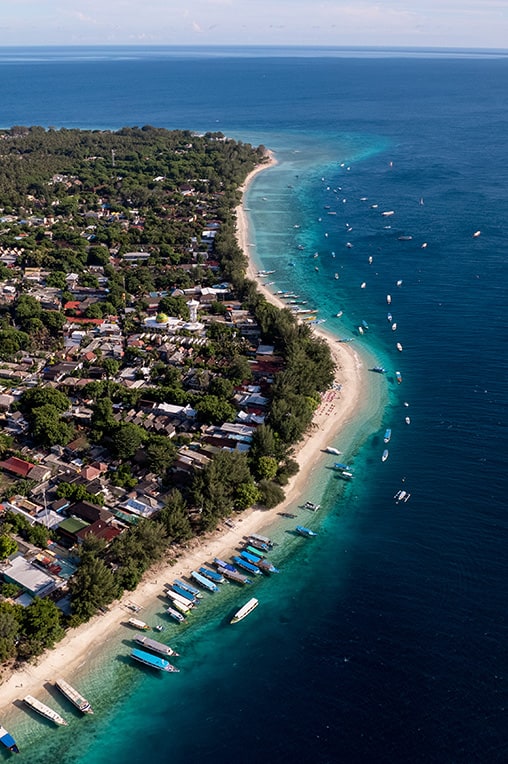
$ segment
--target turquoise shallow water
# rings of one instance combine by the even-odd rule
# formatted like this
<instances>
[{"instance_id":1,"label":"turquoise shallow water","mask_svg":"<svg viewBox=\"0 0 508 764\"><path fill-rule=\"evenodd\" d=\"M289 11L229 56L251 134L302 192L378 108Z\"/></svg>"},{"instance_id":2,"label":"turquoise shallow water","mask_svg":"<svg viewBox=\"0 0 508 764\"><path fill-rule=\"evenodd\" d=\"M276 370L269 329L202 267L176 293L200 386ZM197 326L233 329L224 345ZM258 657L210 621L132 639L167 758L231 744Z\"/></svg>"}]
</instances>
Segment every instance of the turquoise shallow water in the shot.
<instances>
[{"instance_id":1,"label":"turquoise shallow water","mask_svg":"<svg viewBox=\"0 0 508 764\"><path fill-rule=\"evenodd\" d=\"M255 256L262 267L275 270L273 289L295 289L320 310L327 330L349 337L389 371L386 376L373 375L363 414L336 441L354 465L355 481L341 487L325 465L315 473L306 498L320 498L324 510L305 519L320 531L309 543L287 532L290 520L273 529L280 574L253 587L262 605L237 628L226 626L226 616L250 594L229 588L207 603L184 634L168 626L167 640L181 651L181 674L157 678L127 662L126 629L107 645L105 661L86 666L76 680L99 711L92 719L79 719L56 698L73 725L59 730L7 708L1 721L17 736L27 762L183 762L236 756L247 763L262 758L284 762L505 762L508 756L505 717L506 702L506 463L506 263L507 111L505 95L508 65L505 58L421 58L232 57L227 53L209 58L146 56L136 50L130 58L50 57L37 63L25 50L24 60L1 60L4 83L2 112L5 123L108 127L145 123L202 130L215 129L274 148L281 164L259 175L248 194ZM388 461L381 463L384 428L392 427ZM407 504L396 505L392 495L403 486L413 495ZM387 322L387 293L397 332ZM356 327L365 319L369 331L361 338ZM394 370L402 371L402 385L395 383ZM394 209L394 217L384 219L379 212Z\"/></svg>"}]
</instances>

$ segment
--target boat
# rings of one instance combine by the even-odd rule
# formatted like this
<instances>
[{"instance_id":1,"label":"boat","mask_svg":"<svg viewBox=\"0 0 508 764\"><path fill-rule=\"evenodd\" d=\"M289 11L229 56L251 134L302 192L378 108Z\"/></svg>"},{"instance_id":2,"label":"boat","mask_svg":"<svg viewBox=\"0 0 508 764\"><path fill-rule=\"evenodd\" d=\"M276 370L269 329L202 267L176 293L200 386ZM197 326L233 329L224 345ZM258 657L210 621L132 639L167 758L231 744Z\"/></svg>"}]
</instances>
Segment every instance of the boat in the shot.
<instances>
[{"instance_id":1,"label":"boat","mask_svg":"<svg viewBox=\"0 0 508 764\"><path fill-rule=\"evenodd\" d=\"M387 428L384 435L384 442L387 443L390 441L391 437L391 432L392 432L390 428Z\"/></svg>"},{"instance_id":2,"label":"boat","mask_svg":"<svg viewBox=\"0 0 508 764\"><path fill-rule=\"evenodd\" d=\"M426 249L428 245L427 242L423 242L421 246L421 248L425 249L425 247Z\"/></svg>"},{"instance_id":3,"label":"boat","mask_svg":"<svg viewBox=\"0 0 508 764\"><path fill-rule=\"evenodd\" d=\"M252 545L247 545L246 547L245 545L245 550L256 556L259 560L264 558L264 553L254 547L250 546ZM294 514L293 517L295 517Z\"/></svg>"},{"instance_id":4,"label":"boat","mask_svg":"<svg viewBox=\"0 0 508 764\"><path fill-rule=\"evenodd\" d=\"M360 286L360 288L364 289L366 286L366 282L362 282Z\"/></svg>"},{"instance_id":5,"label":"boat","mask_svg":"<svg viewBox=\"0 0 508 764\"><path fill-rule=\"evenodd\" d=\"M400 279L398 281L397 279L396 286L398 287L402 286L403 281L404 280Z\"/></svg>"},{"instance_id":6,"label":"boat","mask_svg":"<svg viewBox=\"0 0 508 764\"><path fill-rule=\"evenodd\" d=\"M305 501L304 508L312 511L316 511L320 509L320 504L317 504L309 501Z\"/></svg>"},{"instance_id":7,"label":"boat","mask_svg":"<svg viewBox=\"0 0 508 764\"><path fill-rule=\"evenodd\" d=\"M368 323L364 320L362 320L361 324L364 329L367 330L369 329L369 327Z\"/></svg>"},{"instance_id":8,"label":"boat","mask_svg":"<svg viewBox=\"0 0 508 764\"><path fill-rule=\"evenodd\" d=\"M231 619L230 622L232 624L236 623L242 620L246 617L258 606L259 602L256 598L252 598L239 609Z\"/></svg>"},{"instance_id":9,"label":"boat","mask_svg":"<svg viewBox=\"0 0 508 764\"><path fill-rule=\"evenodd\" d=\"M384 462L388 459L389 453L388 449L385 449L383 452L381 459Z\"/></svg>"},{"instance_id":10,"label":"boat","mask_svg":"<svg viewBox=\"0 0 508 764\"><path fill-rule=\"evenodd\" d=\"M338 318L342 317L343 313L343 311L341 310L337 312L336 317Z\"/></svg>"},{"instance_id":11,"label":"boat","mask_svg":"<svg viewBox=\"0 0 508 764\"><path fill-rule=\"evenodd\" d=\"M233 570L222 568L218 565L218 570L223 574L225 578L229 580L243 585L252 583L251 579L246 576L235 569Z\"/></svg>"},{"instance_id":12,"label":"boat","mask_svg":"<svg viewBox=\"0 0 508 764\"><path fill-rule=\"evenodd\" d=\"M374 366L376 367L372 367L371 371L382 374L384 374L386 373L386 369L384 367L378 366Z\"/></svg>"},{"instance_id":13,"label":"boat","mask_svg":"<svg viewBox=\"0 0 508 764\"><path fill-rule=\"evenodd\" d=\"M339 278L339 273L336 272L334 275L335 280L338 280Z\"/></svg>"},{"instance_id":14,"label":"boat","mask_svg":"<svg viewBox=\"0 0 508 764\"><path fill-rule=\"evenodd\" d=\"M239 556L234 556L233 559L236 565L254 575L260 575L260 570L255 565Z\"/></svg>"},{"instance_id":15,"label":"boat","mask_svg":"<svg viewBox=\"0 0 508 764\"><path fill-rule=\"evenodd\" d=\"M476 238L480 236L482 231L478 230L473 233L473 237Z\"/></svg>"},{"instance_id":16,"label":"boat","mask_svg":"<svg viewBox=\"0 0 508 764\"><path fill-rule=\"evenodd\" d=\"M211 570L203 566L199 567L199 573L212 581L216 583L223 583L224 579L222 575L216 571Z\"/></svg>"},{"instance_id":17,"label":"boat","mask_svg":"<svg viewBox=\"0 0 508 764\"><path fill-rule=\"evenodd\" d=\"M162 624L158 624L152 628L157 632L161 632L164 631L164 627Z\"/></svg>"},{"instance_id":18,"label":"boat","mask_svg":"<svg viewBox=\"0 0 508 764\"><path fill-rule=\"evenodd\" d=\"M216 583L213 582L200 573L196 571L192 571L191 576L196 582L204 588L213 593L218 592L219 588Z\"/></svg>"},{"instance_id":19,"label":"boat","mask_svg":"<svg viewBox=\"0 0 508 764\"><path fill-rule=\"evenodd\" d=\"M355 339L352 337L344 337L338 339L337 342L344 343L348 343L353 341Z\"/></svg>"},{"instance_id":20,"label":"boat","mask_svg":"<svg viewBox=\"0 0 508 764\"><path fill-rule=\"evenodd\" d=\"M249 543L254 547L262 551L269 551L271 547L267 544L249 535L248 539Z\"/></svg>"},{"instance_id":21,"label":"boat","mask_svg":"<svg viewBox=\"0 0 508 764\"><path fill-rule=\"evenodd\" d=\"M14 753L19 753L19 749L14 739L1 724L0 727L0 743L4 745L6 749Z\"/></svg>"},{"instance_id":22,"label":"boat","mask_svg":"<svg viewBox=\"0 0 508 764\"><path fill-rule=\"evenodd\" d=\"M412 235L402 235L398 237L399 242L400 241L409 241L413 239Z\"/></svg>"},{"instance_id":23,"label":"boat","mask_svg":"<svg viewBox=\"0 0 508 764\"><path fill-rule=\"evenodd\" d=\"M186 600L190 603L195 604L197 603L197 598L190 592L186 590L181 588L180 586L175 583L173 583L168 591L178 595Z\"/></svg>"},{"instance_id":24,"label":"boat","mask_svg":"<svg viewBox=\"0 0 508 764\"><path fill-rule=\"evenodd\" d=\"M284 512L279 512L278 515L283 517L293 519L297 517L297 515L292 513Z\"/></svg>"},{"instance_id":25,"label":"boat","mask_svg":"<svg viewBox=\"0 0 508 764\"><path fill-rule=\"evenodd\" d=\"M403 348L400 342L397 342L396 345L397 350L400 352L402 352Z\"/></svg>"},{"instance_id":26,"label":"boat","mask_svg":"<svg viewBox=\"0 0 508 764\"><path fill-rule=\"evenodd\" d=\"M172 656L177 657L180 655L169 646L143 635L136 635L135 640L137 643L150 650L164 656Z\"/></svg>"},{"instance_id":27,"label":"boat","mask_svg":"<svg viewBox=\"0 0 508 764\"><path fill-rule=\"evenodd\" d=\"M173 583L178 586L182 589L194 595L198 599L202 597L202 592L198 589L185 581L177 579Z\"/></svg>"},{"instance_id":28,"label":"boat","mask_svg":"<svg viewBox=\"0 0 508 764\"><path fill-rule=\"evenodd\" d=\"M336 455L340 455L342 453L336 448L331 446L327 446L325 450L328 453Z\"/></svg>"},{"instance_id":29,"label":"boat","mask_svg":"<svg viewBox=\"0 0 508 764\"><path fill-rule=\"evenodd\" d=\"M364 334L364 330L362 326L358 326L358 330L359 334L363 335Z\"/></svg>"},{"instance_id":30,"label":"boat","mask_svg":"<svg viewBox=\"0 0 508 764\"><path fill-rule=\"evenodd\" d=\"M154 669L175 673L180 670L165 659L134 647L131 652L131 657L135 660L151 668L156 668Z\"/></svg>"},{"instance_id":31,"label":"boat","mask_svg":"<svg viewBox=\"0 0 508 764\"><path fill-rule=\"evenodd\" d=\"M387 294L386 298L387 304L391 304L392 299L390 294Z\"/></svg>"},{"instance_id":32,"label":"boat","mask_svg":"<svg viewBox=\"0 0 508 764\"><path fill-rule=\"evenodd\" d=\"M167 614L174 620L179 623L185 622L185 618L183 614L171 607L168 607L166 610Z\"/></svg>"},{"instance_id":33,"label":"boat","mask_svg":"<svg viewBox=\"0 0 508 764\"><path fill-rule=\"evenodd\" d=\"M93 710L89 701L85 698L74 688L62 678L58 678L55 682L55 685L66 698L80 711L87 714L94 714Z\"/></svg>"},{"instance_id":34,"label":"boat","mask_svg":"<svg viewBox=\"0 0 508 764\"><path fill-rule=\"evenodd\" d=\"M269 547L273 547L274 545L270 538L259 534L250 534L249 539L253 540L251 539L257 540L265 544Z\"/></svg>"},{"instance_id":35,"label":"boat","mask_svg":"<svg viewBox=\"0 0 508 764\"><path fill-rule=\"evenodd\" d=\"M402 502L407 502L411 496L412 495L404 490L398 490L394 496L394 499L395 497L397 503Z\"/></svg>"},{"instance_id":36,"label":"boat","mask_svg":"<svg viewBox=\"0 0 508 764\"><path fill-rule=\"evenodd\" d=\"M392 322L393 318L392 314L390 312L388 313L387 314L387 320L390 322Z\"/></svg>"},{"instance_id":37,"label":"boat","mask_svg":"<svg viewBox=\"0 0 508 764\"><path fill-rule=\"evenodd\" d=\"M334 469L341 470L346 470L350 469L350 465L344 464L345 463L340 463L336 462L338 463L334 463Z\"/></svg>"},{"instance_id":38,"label":"boat","mask_svg":"<svg viewBox=\"0 0 508 764\"><path fill-rule=\"evenodd\" d=\"M408 426L411 422L410 417L408 416L406 416L405 418L405 422Z\"/></svg>"},{"instance_id":39,"label":"boat","mask_svg":"<svg viewBox=\"0 0 508 764\"><path fill-rule=\"evenodd\" d=\"M188 610L194 606L194 602L190 601L186 596L182 595L171 589L166 590L166 596L173 601L174 604L178 603Z\"/></svg>"},{"instance_id":40,"label":"boat","mask_svg":"<svg viewBox=\"0 0 508 764\"><path fill-rule=\"evenodd\" d=\"M59 714L51 708L32 696L28 695L23 698L23 702L30 708L45 718L61 726L67 726L67 721Z\"/></svg>"},{"instance_id":41,"label":"boat","mask_svg":"<svg viewBox=\"0 0 508 764\"><path fill-rule=\"evenodd\" d=\"M262 560L262 556L257 555L259 554L254 554L246 549L244 549L239 552L240 557L245 560L257 566L260 561Z\"/></svg>"},{"instance_id":42,"label":"boat","mask_svg":"<svg viewBox=\"0 0 508 764\"><path fill-rule=\"evenodd\" d=\"M397 328L397 324L395 321L392 325L392 331L395 331Z\"/></svg>"},{"instance_id":43,"label":"boat","mask_svg":"<svg viewBox=\"0 0 508 764\"><path fill-rule=\"evenodd\" d=\"M354 477L352 472L350 471L344 470L340 472L339 473L339 477L344 479L347 480L352 480L353 478Z\"/></svg>"},{"instance_id":44,"label":"boat","mask_svg":"<svg viewBox=\"0 0 508 764\"><path fill-rule=\"evenodd\" d=\"M191 609L190 605L186 604L183 603L175 599L172 599L172 606L183 615L187 615L189 613Z\"/></svg>"},{"instance_id":45,"label":"boat","mask_svg":"<svg viewBox=\"0 0 508 764\"><path fill-rule=\"evenodd\" d=\"M317 533L310 529L300 525L298 525L295 529L296 533L297 533L302 536L307 537L312 537L317 536Z\"/></svg>"},{"instance_id":46,"label":"boat","mask_svg":"<svg viewBox=\"0 0 508 764\"><path fill-rule=\"evenodd\" d=\"M395 374L397 382L398 383L400 384L402 381L402 376L400 372L401 371L396 371Z\"/></svg>"},{"instance_id":47,"label":"boat","mask_svg":"<svg viewBox=\"0 0 508 764\"><path fill-rule=\"evenodd\" d=\"M235 567L229 563L219 558L214 558L214 563L217 567L228 570L232 572L233 572L237 571Z\"/></svg>"},{"instance_id":48,"label":"boat","mask_svg":"<svg viewBox=\"0 0 508 764\"><path fill-rule=\"evenodd\" d=\"M394 210L388 210L390 211L385 211L381 213L382 216L387 217L391 216L394 214Z\"/></svg>"},{"instance_id":49,"label":"boat","mask_svg":"<svg viewBox=\"0 0 508 764\"><path fill-rule=\"evenodd\" d=\"M141 630L149 630L149 626L144 621L134 618L129 618L128 620L128 624L134 628Z\"/></svg>"},{"instance_id":50,"label":"boat","mask_svg":"<svg viewBox=\"0 0 508 764\"><path fill-rule=\"evenodd\" d=\"M373 257L371 256L369 256L368 261L369 264L372 264L373 260Z\"/></svg>"}]
</instances>

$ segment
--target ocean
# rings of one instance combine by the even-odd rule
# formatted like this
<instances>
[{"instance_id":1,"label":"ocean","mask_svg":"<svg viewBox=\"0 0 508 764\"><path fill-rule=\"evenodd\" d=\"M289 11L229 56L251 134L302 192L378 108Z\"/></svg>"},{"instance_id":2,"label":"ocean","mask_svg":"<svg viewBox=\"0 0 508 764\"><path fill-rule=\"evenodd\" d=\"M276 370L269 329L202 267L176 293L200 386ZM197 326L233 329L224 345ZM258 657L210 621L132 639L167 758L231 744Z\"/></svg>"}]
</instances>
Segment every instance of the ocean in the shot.
<instances>
[{"instance_id":1,"label":"ocean","mask_svg":"<svg viewBox=\"0 0 508 764\"><path fill-rule=\"evenodd\" d=\"M272 557L282 571L245 592L229 587L205 601L188 627L167 626L163 637L181 653L179 675L153 676L128 660L132 634L122 627L101 652L92 649L75 680L96 709L94 717L80 718L55 694L51 701L72 721L67 729L55 729L17 709L2 709L1 721L17 738L25 762L32 764L100 764L104 762L200 762L221 760L327 763L500 762L508 761L506 485L507 425L507 298L506 253L508 166L508 56L504 52L282 49L5 48L0 51L2 90L0 124L115 129L129 124L216 131L273 149L279 163L256 177L247 194L251 254L260 269L274 270L272 290L294 290L314 308L337 339L350 338L369 366L383 365L387 374L369 373L369 390L356 419L341 432L336 443L355 475L350 483L339 482L325 454L304 497L323 505L314 515L296 506L299 521L319 532L315 539L295 538L292 520L282 519L267 531L277 543ZM230 628L228 618L252 593L261 604L244 622ZM162 602L143 617L162 621ZM409 502L395 502L399 489L411 494ZM386 427L392 429L390 444L382 442Z\"/></svg>"}]
</instances>

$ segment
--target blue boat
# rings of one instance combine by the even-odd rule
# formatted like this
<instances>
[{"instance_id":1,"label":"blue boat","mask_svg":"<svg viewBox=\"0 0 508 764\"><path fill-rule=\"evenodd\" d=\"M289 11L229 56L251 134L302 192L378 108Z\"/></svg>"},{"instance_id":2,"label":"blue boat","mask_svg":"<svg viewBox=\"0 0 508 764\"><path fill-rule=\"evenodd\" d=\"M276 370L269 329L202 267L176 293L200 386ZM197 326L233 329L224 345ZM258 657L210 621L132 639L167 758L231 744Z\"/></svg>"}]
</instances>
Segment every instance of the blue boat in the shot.
<instances>
[{"instance_id":1,"label":"blue boat","mask_svg":"<svg viewBox=\"0 0 508 764\"><path fill-rule=\"evenodd\" d=\"M179 672L178 668L174 666L167 660L157 655L154 655L138 648L133 648L131 651L131 657L141 663L152 668L168 672Z\"/></svg>"},{"instance_id":2,"label":"blue boat","mask_svg":"<svg viewBox=\"0 0 508 764\"><path fill-rule=\"evenodd\" d=\"M173 583L170 588L170 590L183 597L193 604L197 604L197 600L196 596L181 587L177 583Z\"/></svg>"},{"instance_id":3,"label":"blue boat","mask_svg":"<svg viewBox=\"0 0 508 764\"><path fill-rule=\"evenodd\" d=\"M193 594L195 597L200 598L202 597L202 592L198 589L190 584L182 580L176 579L173 583L186 591Z\"/></svg>"},{"instance_id":4,"label":"blue boat","mask_svg":"<svg viewBox=\"0 0 508 764\"><path fill-rule=\"evenodd\" d=\"M342 463L337 463L334 463L334 468L340 470L349 470L349 465Z\"/></svg>"},{"instance_id":5,"label":"blue boat","mask_svg":"<svg viewBox=\"0 0 508 764\"><path fill-rule=\"evenodd\" d=\"M310 529L299 525L300 526L296 526L296 532L300 535L306 537L313 537L317 535L317 533Z\"/></svg>"},{"instance_id":6,"label":"blue boat","mask_svg":"<svg viewBox=\"0 0 508 764\"><path fill-rule=\"evenodd\" d=\"M245 550L240 551L240 556L244 559L253 564L256 565L262 560L262 556L253 554Z\"/></svg>"},{"instance_id":7,"label":"blue boat","mask_svg":"<svg viewBox=\"0 0 508 764\"><path fill-rule=\"evenodd\" d=\"M19 749L14 739L7 731L4 727L0 725L0 742L10 751L14 753L19 753Z\"/></svg>"},{"instance_id":8,"label":"blue boat","mask_svg":"<svg viewBox=\"0 0 508 764\"><path fill-rule=\"evenodd\" d=\"M199 569L199 573L210 579L212 581L216 583L223 583L224 579L223 575L219 572L214 571L209 569L202 565Z\"/></svg>"},{"instance_id":9,"label":"blue boat","mask_svg":"<svg viewBox=\"0 0 508 764\"><path fill-rule=\"evenodd\" d=\"M213 582L200 573L196 571L192 571L191 576L196 582L204 588L213 593L219 591L219 587Z\"/></svg>"},{"instance_id":10,"label":"blue boat","mask_svg":"<svg viewBox=\"0 0 508 764\"><path fill-rule=\"evenodd\" d=\"M384 435L384 442L387 443L390 441L392 432L390 428L387 428Z\"/></svg>"},{"instance_id":11,"label":"blue boat","mask_svg":"<svg viewBox=\"0 0 508 764\"><path fill-rule=\"evenodd\" d=\"M254 565L241 557L235 556L233 560L237 566L255 575L261 574L259 568Z\"/></svg>"},{"instance_id":12,"label":"blue boat","mask_svg":"<svg viewBox=\"0 0 508 764\"><path fill-rule=\"evenodd\" d=\"M251 553L260 558L264 558L264 554L258 549L248 544L245 548L246 551Z\"/></svg>"},{"instance_id":13,"label":"blue boat","mask_svg":"<svg viewBox=\"0 0 508 764\"><path fill-rule=\"evenodd\" d=\"M179 623L181 623L185 621L185 616L181 613L175 609L171 607L168 607L166 611L171 618Z\"/></svg>"},{"instance_id":14,"label":"blue boat","mask_svg":"<svg viewBox=\"0 0 508 764\"><path fill-rule=\"evenodd\" d=\"M237 570L234 566L227 562L219 558L214 558L214 564L219 568L221 568L227 570L231 572L235 572Z\"/></svg>"}]
</instances>

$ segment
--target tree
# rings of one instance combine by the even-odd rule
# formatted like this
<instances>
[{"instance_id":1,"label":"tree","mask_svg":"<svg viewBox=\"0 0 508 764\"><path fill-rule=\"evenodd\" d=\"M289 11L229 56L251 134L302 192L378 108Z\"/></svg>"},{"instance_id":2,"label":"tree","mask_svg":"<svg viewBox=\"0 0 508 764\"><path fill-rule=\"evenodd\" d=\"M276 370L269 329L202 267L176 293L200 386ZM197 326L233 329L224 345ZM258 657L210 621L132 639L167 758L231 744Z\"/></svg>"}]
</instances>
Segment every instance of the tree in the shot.
<instances>
[{"instance_id":1,"label":"tree","mask_svg":"<svg viewBox=\"0 0 508 764\"><path fill-rule=\"evenodd\" d=\"M1 534L0 537L0 560L5 560L17 551L18 547L16 542L12 538L5 534Z\"/></svg>"},{"instance_id":2,"label":"tree","mask_svg":"<svg viewBox=\"0 0 508 764\"><path fill-rule=\"evenodd\" d=\"M252 506L258 502L260 497L260 493L253 481L241 483L236 490L234 500L234 509L240 511Z\"/></svg>"},{"instance_id":3,"label":"tree","mask_svg":"<svg viewBox=\"0 0 508 764\"><path fill-rule=\"evenodd\" d=\"M19 635L21 623L23 607L19 605L15 605L5 602L0 602L0 664L15 657L17 652L16 645Z\"/></svg>"},{"instance_id":4,"label":"tree","mask_svg":"<svg viewBox=\"0 0 508 764\"><path fill-rule=\"evenodd\" d=\"M65 445L74 437L74 430L73 426L62 420L59 410L53 404L47 404L33 409L30 415L30 427L31 435L37 443L43 446L49 447L53 445Z\"/></svg>"},{"instance_id":5,"label":"tree","mask_svg":"<svg viewBox=\"0 0 508 764\"><path fill-rule=\"evenodd\" d=\"M176 447L168 437L159 435L151 435L145 447L144 451L149 469L159 476L163 476L174 462L177 451Z\"/></svg>"},{"instance_id":6,"label":"tree","mask_svg":"<svg viewBox=\"0 0 508 764\"><path fill-rule=\"evenodd\" d=\"M236 409L230 404L214 395L204 395L198 399L195 405L195 409L201 422L209 424L221 424L226 421L234 420L236 417Z\"/></svg>"},{"instance_id":7,"label":"tree","mask_svg":"<svg viewBox=\"0 0 508 764\"><path fill-rule=\"evenodd\" d=\"M120 366L119 362L115 359L107 357L103 360L101 365L104 370L106 374L107 378L115 377L118 373Z\"/></svg>"},{"instance_id":8,"label":"tree","mask_svg":"<svg viewBox=\"0 0 508 764\"><path fill-rule=\"evenodd\" d=\"M50 387L34 387L23 392L19 401L19 407L25 416L29 418L32 410L39 407L49 404L55 407L59 412L63 412L69 409L70 405L70 399L63 393Z\"/></svg>"},{"instance_id":9,"label":"tree","mask_svg":"<svg viewBox=\"0 0 508 764\"><path fill-rule=\"evenodd\" d=\"M278 462L274 457L270 456L262 456L258 461L256 469L257 475L261 478L270 480L274 478L277 473L278 467Z\"/></svg>"},{"instance_id":10,"label":"tree","mask_svg":"<svg viewBox=\"0 0 508 764\"><path fill-rule=\"evenodd\" d=\"M30 605L24 609L22 623L22 629L24 640L27 644L29 654L34 655L42 653L44 649L53 647L56 642L63 638L65 631L62 625L62 614L53 601L47 599L43 599L36 597Z\"/></svg>"},{"instance_id":11,"label":"tree","mask_svg":"<svg viewBox=\"0 0 508 764\"><path fill-rule=\"evenodd\" d=\"M82 555L80 566L69 582L71 597L72 612L76 622L88 621L96 612L99 608L107 606L119 595L120 589L113 573L102 560L91 554Z\"/></svg>"},{"instance_id":12,"label":"tree","mask_svg":"<svg viewBox=\"0 0 508 764\"><path fill-rule=\"evenodd\" d=\"M175 543L181 543L191 538L193 534L189 518L188 509L187 505L180 491L176 489L172 489L168 496L166 504L156 517L157 521L163 525L166 534L169 540Z\"/></svg>"},{"instance_id":13,"label":"tree","mask_svg":"<svg viewBox=\"0 0 508 764\"><path fill-rule=\"evenodd\" d=\"M122 461L132 458L141 445L145 442L148 436L145 430L141 427L130 423L119 425L113 433L111 439L113 453Z\"/></svg>"},{"instance_id":14,"label":"tree","mask_svg":"<svg viewBox=\"0 0 508 764\"><path fill-rule=\"evenodd\" d=\"M260 493L260 502L269 509L275 507L283 501L285 497L284 491L280 486L273 482L268 480L262 480L258 486Z\"/></svg>"}]
</instances>

